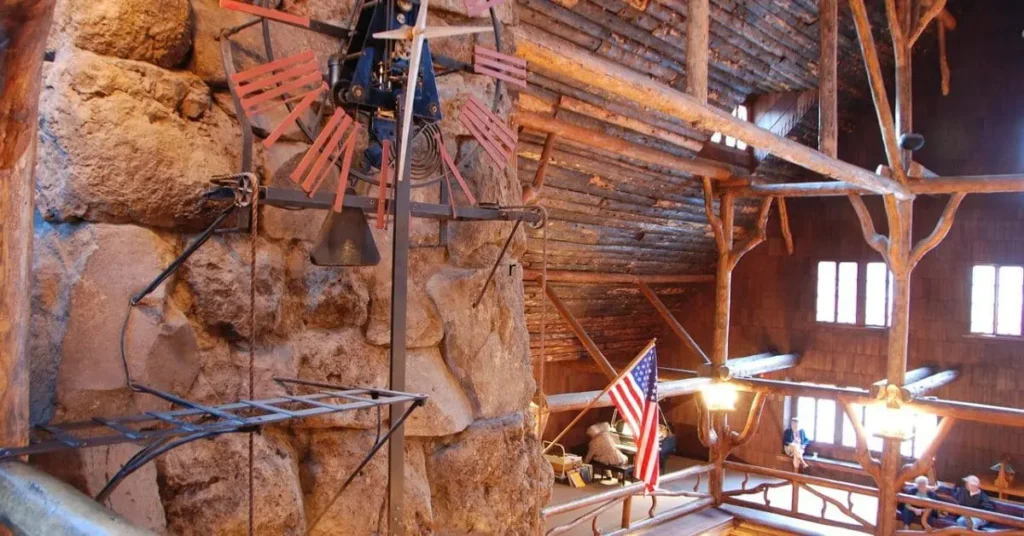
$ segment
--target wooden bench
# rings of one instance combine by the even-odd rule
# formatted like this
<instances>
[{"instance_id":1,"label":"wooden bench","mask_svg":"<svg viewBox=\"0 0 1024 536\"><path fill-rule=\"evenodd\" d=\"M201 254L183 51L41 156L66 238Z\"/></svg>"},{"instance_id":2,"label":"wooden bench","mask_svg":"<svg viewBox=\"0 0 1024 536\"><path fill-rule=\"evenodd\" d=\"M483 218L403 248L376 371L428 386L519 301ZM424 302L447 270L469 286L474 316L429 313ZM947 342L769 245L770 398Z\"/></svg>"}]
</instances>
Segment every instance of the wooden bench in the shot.
<instances>
[{"instance_id":1,"label":"wooden bench","mask_svg":"<svg viewBox=\"0 0 1024 536\"><path fill-rule=\"evenodd\" d=\"M827 470L831 470L861 476L866 476L866 472L862 468L859 463L821 457L805 457L805 461L812 467ZM784 462L791 466L791 458L783 454L776 455L777 461Z\"/></svg>"},{"instance_id":2,"label":"wooden bench","mask_svg":"<svg viewBox=\"0 0 1024 536\"><path fill-rule=\"evenodd\" d=\"M1016 502L990 498L996 508L994 512L1015 517L1024 518L1024 504ZM929 524L936 528L954 527L959 516L937 512L929 519ZM936 492L939 501L954 504L958 504L953 497L954 487L940 482ZM1014 528L996 523L991 523L978 530L985 532L991 532L996 533L1008 530L1014 530ZM903 492L913 495L913 490L908 486Z\"/></svg>"}]
</instances>

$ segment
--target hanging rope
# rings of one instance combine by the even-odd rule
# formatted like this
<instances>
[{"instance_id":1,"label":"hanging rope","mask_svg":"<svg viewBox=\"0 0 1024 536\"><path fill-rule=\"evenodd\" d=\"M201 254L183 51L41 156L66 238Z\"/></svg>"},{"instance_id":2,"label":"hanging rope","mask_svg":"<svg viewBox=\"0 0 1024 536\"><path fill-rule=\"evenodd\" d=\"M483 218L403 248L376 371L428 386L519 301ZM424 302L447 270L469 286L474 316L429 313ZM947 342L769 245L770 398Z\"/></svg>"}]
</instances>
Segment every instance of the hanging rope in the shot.
<instances>
[{"instance_id":1,"label":"hanging rope","mask_svg":"<svg viewBox=\"0 0 1024 536\"><path fill-rule=\"evenodd\" d=\"M248 374L248 400L254 400L254 369L256 338L256 263L257 247L259 180L253 175L253 192L251 206L250 259L250 278L249 299L250 317L249 321L250 335ZM254 433L250 431L248 445L248 536L253 536L255 524L254 507Z\"/></svg>"}]
</instances>

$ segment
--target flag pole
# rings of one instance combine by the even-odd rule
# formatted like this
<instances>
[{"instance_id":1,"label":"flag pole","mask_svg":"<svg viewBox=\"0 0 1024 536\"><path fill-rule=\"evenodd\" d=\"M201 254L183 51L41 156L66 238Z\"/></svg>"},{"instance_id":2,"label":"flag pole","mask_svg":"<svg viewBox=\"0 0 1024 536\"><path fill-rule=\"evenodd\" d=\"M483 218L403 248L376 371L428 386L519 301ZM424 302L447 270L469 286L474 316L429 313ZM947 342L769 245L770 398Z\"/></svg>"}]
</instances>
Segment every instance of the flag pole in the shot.
<instances>
[{"instance_id":1,"label":"flag pole","mask_svg":"<svg viewBox=\"0 0 1024 536\"><path fill-rule=\"evenodd\" d=\"M618 373L618 374L604 389L599 395L589 402L573 420L541 451L543 455L576 424L577 424L588 411L593 408L602 397L609 392L614 385L626 374L632 370L637 363L656 343L656 338L652 338L650 341L630 363Z\"/></svg>"}]
</instances>

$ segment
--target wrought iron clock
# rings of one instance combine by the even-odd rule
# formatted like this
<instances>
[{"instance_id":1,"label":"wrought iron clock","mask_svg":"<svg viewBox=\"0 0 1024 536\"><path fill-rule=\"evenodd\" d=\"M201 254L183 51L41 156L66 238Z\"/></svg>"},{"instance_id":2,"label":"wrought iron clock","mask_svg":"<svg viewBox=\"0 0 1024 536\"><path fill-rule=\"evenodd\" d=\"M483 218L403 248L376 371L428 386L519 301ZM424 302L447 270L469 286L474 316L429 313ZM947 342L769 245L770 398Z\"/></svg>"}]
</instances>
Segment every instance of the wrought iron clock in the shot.
<instances>
[{"instance_id":1,"label":"wrought iron clock","mask_svg":"<svg viewBox=\"0 0 1024 536\"><path fill-rule=\"evenodd\" d=\"M493 100L488 105L471 96L460 110L460 124L472 135L493 165L503 168L510 163L518 136L496 113L502 97L502 83L526 86L526 63L501 51L501 26L495 8L504 0L464 0L470 17L489 16L490 26L427 26L428 0L356 0L348 28L271 7L271 0L255 0L253 4L230 0L221 0L220 7L253 15L259 19L224 33L225 39L258 21L262 24L266 62L236 73L229 46L222 46L232 94L239 109L243 132L250 127L245 123L275 107L286 107L288 113L260 142L269 149L287 132L299 128L310 146L290 175L291 181L310 197L323 188L331 168L339 168L333 202L321 230L321 237L311 256L318 265L376 264L380 260L361 209L344 211L345 195L353 193L353 181L364 181L377 190L377 227L385 226L384 201L395 192L394 181L410 180L412 189L444 182L444 191L452 192L452 179L472 206L478 203L459 170L459 161L446 152L441 122L442 108L437 87L438 78L457 72L471 72L495 78ZM312 31L335 39L339 48L327 61L327 72L322 72L311 49L283 58L274 57L274 31ZM477 33L492 33L494 47L475 45L472 64L431 53L428 40ZM357 155L355 149L358 137L365 137L365 150Z\"/></svg>"}]
</instances>

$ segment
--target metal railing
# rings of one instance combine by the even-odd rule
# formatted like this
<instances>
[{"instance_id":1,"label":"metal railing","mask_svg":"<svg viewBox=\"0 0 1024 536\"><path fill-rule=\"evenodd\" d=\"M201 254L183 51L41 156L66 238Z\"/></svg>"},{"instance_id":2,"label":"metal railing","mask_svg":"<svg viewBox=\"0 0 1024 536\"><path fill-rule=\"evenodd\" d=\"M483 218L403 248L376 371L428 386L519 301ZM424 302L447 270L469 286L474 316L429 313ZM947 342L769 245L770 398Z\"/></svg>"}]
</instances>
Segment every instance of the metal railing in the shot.
<instances>
[{"instance_id":1,"label":"metal railing","mask_svg":"<svg viewBox=\"0 0 1024 536\"><path fill-rule=\"evenodd\" d=\"M726 461L724 467L730 470L743 473L745 477L739 489L723 490L722 495L724 503L830 526L862 532L873 533L876 525L854 512L854 496L877 497L879 492L876 488L745 464ZM818 516L802 513L799 509L801 491L805 491L822 502ZM788 509L771 505L769 490L789 487L791 492L791 501ZM845 503L815 488L823 488L843 491L847 494ZM776 480L748 487L751 474ZM850 520L848 521L833 519L829 517L829 506ZM738 498L742 496L760 494L760 501Z\"/></svg>"},{"instance_id":2,"label":"metal railing","mask_svg":"<svg viewBox=\"0 0 1024 536\"><path fill-rule=\"evenodd\" d=\"M567 523L550 528L545 532L546 536L554 536L565 533L589 521L594 535L621 535L640 528L654 525L706 509L714 504L710 494L698 492L703 476L715 467L711 464L705 464L662 475L660 479L660 486L664 486L696 476L697 480L692 490L673 490L661 489L645 496L652 498L647 518L634 523L631 518L633 496L644 497L644 482L637 482L605 492L544 508L541 513L542 519L546 520L558 514L591 508L590 510ZM621 504L621 522L615 531L605 532L598 525L600 515ZM657 513L658 497L690 497L696 500Z\"/></svg>"}]
</instances>

